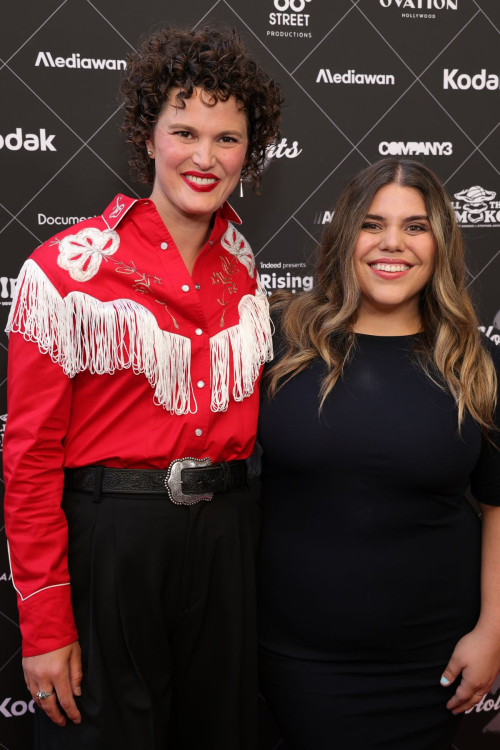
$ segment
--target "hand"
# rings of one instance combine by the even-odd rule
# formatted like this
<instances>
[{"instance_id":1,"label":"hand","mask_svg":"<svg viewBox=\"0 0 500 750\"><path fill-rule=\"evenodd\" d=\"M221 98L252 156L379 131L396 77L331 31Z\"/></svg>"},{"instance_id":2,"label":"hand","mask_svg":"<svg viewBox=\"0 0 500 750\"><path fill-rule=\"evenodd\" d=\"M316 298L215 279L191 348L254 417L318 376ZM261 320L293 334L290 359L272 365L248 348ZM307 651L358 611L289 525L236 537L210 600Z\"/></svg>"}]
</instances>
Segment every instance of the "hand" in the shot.
<instances>
[{"instance_id":1,"label":"hand","mask_svg":"<svg viewBox=\"0 0 500 750\"><path fill-rule=\"evenodd\" d=\"M29 691L37 705L44 710L51 720L60 726L66 726L66 716L76 724L81 724L81 715L77 707L73 695L80 696L81 692L82 670L80 645L77 641L67 646L41 655L23 658L23 668L25 680ZM43 699L37 699L36 694L38 690L47 692L56 691L50 697ZM65 713L61 712L57 704L57 700Z\"/></svg>"},{"instance_id":2,"label":"hand","mask_svg":"<svg viewBox=\"0 0 500 750\"><path fill-rule=\"evenodd\" d=\"M477 626L472 631L464 636L457 644L441 679L441 684L446 686L454 682L457 677L462 673L462 678L453 697L448 701L447 706L454 714L464 712L474 707L490 689L500 670L500 636L494 637Z\"/></svg>"}]
</instances>

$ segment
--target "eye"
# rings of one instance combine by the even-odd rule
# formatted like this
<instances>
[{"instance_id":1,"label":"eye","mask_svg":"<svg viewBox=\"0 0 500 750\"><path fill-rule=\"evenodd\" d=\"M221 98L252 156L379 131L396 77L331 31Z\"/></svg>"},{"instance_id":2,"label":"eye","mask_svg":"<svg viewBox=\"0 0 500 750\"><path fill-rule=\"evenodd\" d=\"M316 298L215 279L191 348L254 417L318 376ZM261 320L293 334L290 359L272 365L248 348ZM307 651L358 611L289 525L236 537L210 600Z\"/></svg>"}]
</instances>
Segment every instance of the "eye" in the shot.
<instances>
[{"instance_id":1,"label":"eye","mask_svg":"<svg viewBox=\"0 0 500 750\"><path fill-rule=\"evenodd\" d=\"M427 228L421 225L417 225L416 224L412 225L408 225L407 230L415 233L419 233L427 231Z\"/></svg>"},{"instance_id":2,"label":"eye","mask_svg":"<svg viewBox=\"0 0 500 750\"><path fill-rule=\"evenodd\" d=\"M179 131L174 131L174 135L178 135L183 138L189 138L193 135L188 131L183 130Z\"/></svg>"},{"instance_id":3,"label":"eye","mask_svg":"<svg viewBox=\"0 0 500 750\"><path fill-rule=\"evenodd\" d=\"M370 222L366 222L362 224L362 229L372 230L376 230L380 229L379 225Z\"/></svg>"},{"instance_id":4,"label":"eye","mask_svg":"<svg viewBox=\"0 0 500 750\"><path fill-rule=\"evenodd\" d=\"M229 136L222 136L220 140L224 143L236 143L238 142L236 138Z\"/></svg>"}]
</instances>

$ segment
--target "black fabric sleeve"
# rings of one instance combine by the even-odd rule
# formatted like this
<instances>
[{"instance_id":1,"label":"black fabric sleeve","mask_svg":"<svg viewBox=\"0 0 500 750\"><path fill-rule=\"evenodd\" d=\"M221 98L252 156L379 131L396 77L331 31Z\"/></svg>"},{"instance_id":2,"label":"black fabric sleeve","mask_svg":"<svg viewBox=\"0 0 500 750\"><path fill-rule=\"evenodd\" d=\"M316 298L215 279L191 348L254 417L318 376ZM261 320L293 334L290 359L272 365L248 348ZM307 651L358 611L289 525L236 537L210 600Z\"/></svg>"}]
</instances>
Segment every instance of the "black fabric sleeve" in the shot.
<instances>
[{"instance_id":1,"label":"black fabric sleeve","mask_svg":"<svg viewBox=\"0 0 500 750\"><path fill-rule=\"evenodd\" d=\"M494 445L483 437L482 447L479 459L471 475L471 493L478 502L495 506L500 506L500 347L495 346L490 340L484 337L484 346L491 355L497 374L497 405L495 415L495 423L497 430L491 433L490 437L496 445Z\"/></svg>"}]
</instances>

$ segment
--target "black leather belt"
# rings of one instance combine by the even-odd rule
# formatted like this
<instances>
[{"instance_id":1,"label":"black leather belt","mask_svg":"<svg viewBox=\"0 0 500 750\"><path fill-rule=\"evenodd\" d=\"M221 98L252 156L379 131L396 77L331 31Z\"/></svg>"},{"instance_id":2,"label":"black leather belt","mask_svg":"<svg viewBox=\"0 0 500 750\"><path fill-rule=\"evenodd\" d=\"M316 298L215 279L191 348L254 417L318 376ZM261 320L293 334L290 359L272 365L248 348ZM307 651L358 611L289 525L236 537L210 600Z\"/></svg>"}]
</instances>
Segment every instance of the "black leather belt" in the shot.
<instances>
[{"instance_id":1,"label":"black leather belt","mask_svg":"<svg viewBox=\"0 0 500 750\"><path fill-rule=\"evenodd\" d=\"M90 466L65 470L65 488L70 490L88 492L95 494L99 489L101 494L117 493L134 494L162 494L168 496L173 503L189 505L205 500L211 500L214 493L244 487L246 480L246 461L240 460L212 464L210 459L183 458L174 460L166 470L124 469L96 466Z\"/></svg>"}]
</instances>

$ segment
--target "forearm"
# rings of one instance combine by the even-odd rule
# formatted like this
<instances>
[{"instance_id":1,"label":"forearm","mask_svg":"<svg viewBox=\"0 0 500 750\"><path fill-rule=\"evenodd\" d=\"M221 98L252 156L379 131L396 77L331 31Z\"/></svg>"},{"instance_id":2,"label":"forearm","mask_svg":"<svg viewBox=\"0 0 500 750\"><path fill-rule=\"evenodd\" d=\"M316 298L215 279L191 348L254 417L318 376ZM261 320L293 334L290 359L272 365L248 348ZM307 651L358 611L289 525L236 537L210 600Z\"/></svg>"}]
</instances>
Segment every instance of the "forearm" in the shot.
<instances>
[{"instance_id":1,"label":"forearm","mask_svg":"<svg viewBox=\"0 0 500 750\"><path fill-rule=\"evenodd\" d=\"M500 642L500 506L481 504L482 518L482 553L481 576L481 612L478 625L483 631L485 635Z\"/></svg>"}]
</instances>

